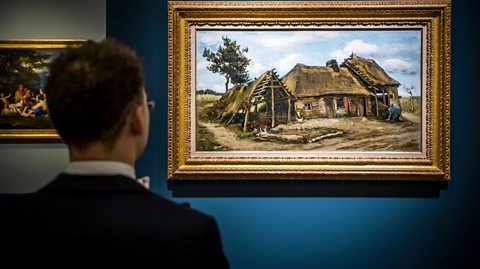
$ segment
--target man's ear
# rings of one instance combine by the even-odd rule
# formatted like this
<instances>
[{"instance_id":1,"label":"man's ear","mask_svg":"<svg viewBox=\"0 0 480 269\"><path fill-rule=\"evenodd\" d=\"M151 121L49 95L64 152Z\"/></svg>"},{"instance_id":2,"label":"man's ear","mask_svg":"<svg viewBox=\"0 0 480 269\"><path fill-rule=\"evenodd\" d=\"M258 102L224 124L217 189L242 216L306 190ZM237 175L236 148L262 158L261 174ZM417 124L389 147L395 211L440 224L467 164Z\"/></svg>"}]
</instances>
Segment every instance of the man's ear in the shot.
<instances>
[{"instance_id":1,"label":"man's ear","mask_svg":"<svg viewBox=\"0 0 480 269\"><path fill-rule=\"evenodd\" d=\"M143 108L140 106L136 106L131 115L130 127L133 134L142 134L144 131L144 126L145 122L143 115Z\"/></svg>"}]
</instances>

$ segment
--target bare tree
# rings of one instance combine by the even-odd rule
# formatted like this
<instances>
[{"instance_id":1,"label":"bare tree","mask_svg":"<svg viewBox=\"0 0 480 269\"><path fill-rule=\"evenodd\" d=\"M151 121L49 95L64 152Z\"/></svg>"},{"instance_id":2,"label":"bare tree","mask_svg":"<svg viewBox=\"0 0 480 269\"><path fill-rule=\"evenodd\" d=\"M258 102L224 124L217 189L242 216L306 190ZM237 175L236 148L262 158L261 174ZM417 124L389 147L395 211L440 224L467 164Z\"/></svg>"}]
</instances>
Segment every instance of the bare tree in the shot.
<instances>
[{"instance_id":1,"label":"bare tree","mask_svg":"<svg viewBox=\"0 0 480 269\"><path fill-rule=\"evenodd\" d=\"M413 96L414 86L412 85L411 84L410 88L406 87L404 87L404 90L408 93L410 94L410 107L409 111L412 112L414 112L415 108L414 107L414 103Z\"/></svg>"}]
</instances>

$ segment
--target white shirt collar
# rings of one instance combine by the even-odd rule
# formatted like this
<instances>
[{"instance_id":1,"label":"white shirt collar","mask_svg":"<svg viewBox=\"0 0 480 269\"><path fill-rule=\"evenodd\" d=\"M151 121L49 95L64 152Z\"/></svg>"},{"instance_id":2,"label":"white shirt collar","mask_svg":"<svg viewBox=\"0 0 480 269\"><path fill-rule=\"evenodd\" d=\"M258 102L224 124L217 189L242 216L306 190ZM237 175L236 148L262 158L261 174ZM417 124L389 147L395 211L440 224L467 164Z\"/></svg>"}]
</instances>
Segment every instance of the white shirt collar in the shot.
<instances>
[{"instance_id":1,"label":"white shirt collar","mask_svg":"<svg viewBox=\"0 0 480 269\"><path fill-rule=\"evenodd\" d=\"M134 167L128 164L120 162L110 161L76 161L70 163L67 167L64 172L68 174L77 175L122 175L134 179L136 179L135 171Z\"/></svg>"}]
</instances>

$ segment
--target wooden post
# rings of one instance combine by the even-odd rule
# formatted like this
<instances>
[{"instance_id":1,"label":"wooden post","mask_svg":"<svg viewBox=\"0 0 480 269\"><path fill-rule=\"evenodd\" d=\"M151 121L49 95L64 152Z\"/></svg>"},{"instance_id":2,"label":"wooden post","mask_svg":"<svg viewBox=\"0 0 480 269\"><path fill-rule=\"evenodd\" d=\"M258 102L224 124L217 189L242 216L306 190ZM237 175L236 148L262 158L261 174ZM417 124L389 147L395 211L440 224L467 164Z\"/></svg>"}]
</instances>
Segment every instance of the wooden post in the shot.
<instances>
[{"instance_id":1,"label":"wooden post","mask_svg":"<svg viewBox=\"0 0 480 269\"><path fill-rule=\"evenodd\" d=\"M287 123L291 121L291 100L288 96L288 112L287 119Z\"/></svg>"},{"instance_id":2,"label":"wooden post","mask_svg":"<svg viewBox=\"0 0 480 269\"><path fill-rule=\"evenodd\" d=\"M350 101L350 97L347 97L347 107L348 115L351 116L351 112Z\"/></svg>"},{"instance_id":3,"label":"wooden post","mask_svg":"<svg viewBox=\"0 0 480 269\"><path fill-rule=\"evenodd\" d=\"M379 112L378 103L378 99L377 95L374 96L375 104L375 109L377 111L375 111L377 119L379 116Z\"/></svg>"},{"instance_id":4,"label":"wooden post","mask_svg":"<svg viewBox=\"0 0 480 269\"><path fill-rule=\"evenodd\" d=\"M362 97L363 99L364 108L363 109L363 115L361 116L368 116L368 99L367 101L368 95L364 97Z\"/></svg>"},{"instance_id":5,"label":"wooden post","mask_svg":"<svg viewBox=\"0 0 480 269\"><path fill-rule=\"evenodd\" d=\"M359 113L359 104L358 97L356 96L354 97L355 103L355 110L356 116L360 116Z\"/></svg>"},{"instance_id":6,"label":"wooden post","mask_svg":"<svg viewBox=\"0 0 480 269\"><path fill-rule=\"evenodd\" d=\"M273 79L271 82L271 106L272 118L272 122L271 127L274 128L275 126L275 96L273 84Z\"/></svg>"},{"instance_id":7,"label":"wooden post","mask_svg":"<svg viewBox=\"0 0 480 269\"><path fill-rule=\"evenodd\" d=\"M389 104L387 104L385 93L385 91L384 87L382 87L382 91L383 103L387 106L389 106Z\"/></svg>"},{"instance_id":8,"label":"wooden post","mask_svg":"<svg viewBox=\"0 0 480 269\"><path fill-rule=\"evenodd\" d=\"M333 113L333 117L335 118L337 117L336 113L337 107L337 98L334 96L332 100Z\"/></svg>"},{"instance_id":9,"label":"wooden post","mask_svg":"<svg viewBox=\"0 0 480 269\"><path fill-rule=\"evenodd\" d=\"M243 132L247 132L248 131L247 128L248 120L250 109L249 107L246 111L245 116L244 124L243 128Z\"/></svg>"},{"instance_id":10,"label":"wooden post","mask_svg":"<svg viewBox=\"0 0 480 269\"><path fill-rule=\"evenodd\" d=\"M300 115L297 109L297 104L295 101L294 105L294 109L295 115L296 120L300 119Z\"/></svg>"},{"instance_id":11,"label":"wooden post","mask_svg":"<svg viewBox=\"0 0 480 269\"><path fill-rule=\"evenodd\" d=\"M233 113L231 117L227 123L226 125L230 125L230 124L238 112L234 112L236 113Z\"/></svg>"}]
</instances>

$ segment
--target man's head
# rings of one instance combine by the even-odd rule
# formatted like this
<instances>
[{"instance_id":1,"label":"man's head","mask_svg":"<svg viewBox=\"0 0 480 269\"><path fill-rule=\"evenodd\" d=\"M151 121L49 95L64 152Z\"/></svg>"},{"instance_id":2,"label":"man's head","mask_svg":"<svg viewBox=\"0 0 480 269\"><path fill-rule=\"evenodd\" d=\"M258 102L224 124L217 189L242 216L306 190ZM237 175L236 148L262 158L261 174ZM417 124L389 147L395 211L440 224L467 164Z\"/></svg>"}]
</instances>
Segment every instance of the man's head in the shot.
<instances>
[{"instance_id":1,"label":"man's head","mask_svg":"<svg viewBox=\"0 0 480 269\"><path fill-rule=\"evenodd\" d=\"M84 150L93 144L102 144L106 150L113 150L120 138L124 138L125 134L133 139L133 143L137 147L138 155L142 152L147 140L149 114L147 110L142 67L140 61L135 52L124 45L112 39L107 39L98 43L91 41L79 48L68 49L66 53L59 56L52 64L45 91L52 120L59 134L69 147L79 151Z\"/></svg>"}]
</instances>

